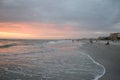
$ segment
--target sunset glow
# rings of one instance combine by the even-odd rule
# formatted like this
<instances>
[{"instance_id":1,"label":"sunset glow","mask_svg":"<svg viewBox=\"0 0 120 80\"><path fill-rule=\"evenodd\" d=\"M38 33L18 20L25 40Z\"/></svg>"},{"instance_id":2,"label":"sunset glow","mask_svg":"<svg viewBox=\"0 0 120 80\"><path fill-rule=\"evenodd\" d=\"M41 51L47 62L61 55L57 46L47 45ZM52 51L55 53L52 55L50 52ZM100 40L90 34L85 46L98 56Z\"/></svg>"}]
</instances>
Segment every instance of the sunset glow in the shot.
<instances>
[{"instance_id":1,"label":"sunset glow","mask_svg":"<svg viewBox=\"0 0 120 80\"><path fill-rule=\"evenodd\" d=\"M0 23L0 27L1 25L0 29L1 33L0 31L0 38L21 38L19 39L23 38L28 39L34 39L32 38L37 39L58 39L65 38L69 38L73 35L74 31L74 28L72 26L68 25L62 25L61 24L62 28L56 27L60 25L54 24L46 23L48 24L42 23L11 23L5 22L7 23L3 22L5 23Z\"/></svg>"},{"instance_id":2,"label":"sunset glow","mask_svg":"<svg viewBox=\"0 0 120 80\"><path fill-rule=\"evenodd\" d=\"M17 33L5 32L0 32L0 37L3 38L13 38L17 39L22 38L27 38L25 37L30 38L33 36L31 34L27 34Z\"/></svg>"}]
</instances>

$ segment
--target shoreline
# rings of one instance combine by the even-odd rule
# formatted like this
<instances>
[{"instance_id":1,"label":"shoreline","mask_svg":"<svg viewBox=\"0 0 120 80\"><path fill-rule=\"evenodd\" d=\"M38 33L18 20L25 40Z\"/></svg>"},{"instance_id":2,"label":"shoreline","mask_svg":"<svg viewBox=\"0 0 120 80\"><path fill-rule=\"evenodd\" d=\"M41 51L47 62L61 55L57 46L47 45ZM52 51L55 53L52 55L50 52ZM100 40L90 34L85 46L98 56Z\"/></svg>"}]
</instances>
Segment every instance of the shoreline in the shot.
<instances>
[{"instance_id":1,"label":"shoreline","mask_svg":"<svg viewBox=\"0 0 120 80\"><path fill-rule=\"evenodd\" d=\"M105 67L101 64L94 60L91 56L87 54L88 57L96 64L102 67L104 71L103 72L101 75L97 76L96 77L94 80L98 80L103 76L105 75L106 71Z\"/></svg>"},{"instance_id":2,"label":"shoreline","mask_svg":"<svg viewBox=\"0 0 120 80\"><path fill-rule=\"evenodd\" d=\"M97 43L89 44L91 43L88 43L84 44L85 45L79 47L81 51L84 51L86 53L97 62L102 65L104 66L106 71L104 75L97 80L120 80L119 73L120 75L120 68L119 70L120 65L119 60L120 62L120 53L119 55L120 49L120 45L112 45L106 46L105 44L101 43Z\"/></svg>"}]
</instances>

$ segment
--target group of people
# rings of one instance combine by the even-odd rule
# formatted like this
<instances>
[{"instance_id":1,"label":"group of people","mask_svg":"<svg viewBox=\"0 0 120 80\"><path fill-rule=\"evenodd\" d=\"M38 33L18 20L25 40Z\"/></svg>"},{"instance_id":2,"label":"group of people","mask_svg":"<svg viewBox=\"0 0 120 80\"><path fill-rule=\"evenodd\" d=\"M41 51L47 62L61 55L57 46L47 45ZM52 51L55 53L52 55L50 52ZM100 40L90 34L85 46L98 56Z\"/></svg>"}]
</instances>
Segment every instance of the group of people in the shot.
<instances>
[{"instance_id":1,"label":"group of people","mask_svg":"<svg viewBox=\"0 0 120 80\"><path fill-rule=\"evenodd\" d=\"M81 40L78 39L76 40L72 40L72 42L77 42L75 41L79 42ZM89 41L92 45L93 43L93 39L90 39ZM110 42L108 41L104 44L106 45L110 45ZM99 40L94 40L97 42Z\"/></svg>"},{"instance_id":2,"label":"group of people","mask_svg":"<svg viewBox=\"0 0 120 80\"><path fill-rule=\"evenodd\" d=\"M110 45L109 41L108 41L104 44L106 45ZM92 45L93 41L93 40L91 39L89 40ZM96 41L97 43L97 40Z\"/></svg>"}]
</instances>

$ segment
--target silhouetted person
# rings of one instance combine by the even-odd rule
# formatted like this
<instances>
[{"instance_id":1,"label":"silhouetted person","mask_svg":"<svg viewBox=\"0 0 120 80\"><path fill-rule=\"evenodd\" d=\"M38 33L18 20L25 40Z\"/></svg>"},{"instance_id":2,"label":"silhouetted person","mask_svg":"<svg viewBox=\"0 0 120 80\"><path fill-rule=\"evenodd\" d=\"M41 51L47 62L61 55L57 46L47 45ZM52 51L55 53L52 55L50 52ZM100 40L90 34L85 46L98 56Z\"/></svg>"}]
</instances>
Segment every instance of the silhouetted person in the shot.
<instances>
[{"instance_id":1,"label":"silhouetted person","mask_svg":"<svg viewBox=\"0 0 120 80\"><path fill-rule=\"evenodd\" d=\"M74 42L74 40L71 41Z\"/></svg>"},{"instance_id":2,"label":"silhouetted person","mask_svg":"<svg viewBox=\"0 0 120 80\"><path fill-rule=\"evenodd\" d=\"M109 41L107 41L106 45L110 45Z\"/></svg>"},{"instance_id":3,"label":"silhouetted person","mask_svg":"<svg viewBox=\"0 0 120 80\"><path fill-rule=\"evenodd\" d=\"M93 40L91 38L90 41L91 45L93 42Z\"/></svg>"}]
</instances>

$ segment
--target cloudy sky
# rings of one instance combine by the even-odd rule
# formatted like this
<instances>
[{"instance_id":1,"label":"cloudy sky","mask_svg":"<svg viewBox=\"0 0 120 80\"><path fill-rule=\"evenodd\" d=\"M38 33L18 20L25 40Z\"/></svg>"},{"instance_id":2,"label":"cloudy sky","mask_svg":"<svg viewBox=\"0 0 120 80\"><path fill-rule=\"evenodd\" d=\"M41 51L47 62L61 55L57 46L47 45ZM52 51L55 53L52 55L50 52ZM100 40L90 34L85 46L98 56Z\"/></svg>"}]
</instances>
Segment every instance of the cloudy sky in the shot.
<instances>
[{"instance_id":1,"label":"cloudy sky","mask_svg":"<svg viewBox=\"0 0 120 80\"><path fill-rule=\"evenodd\" d=\"M120 32L120 0L0 0L0 38L34 38L39 39L43 38L48 39L53 38L57 39L62 38L76 38L91 37L106 36L110 34L108 33L115 32Z\"/></svg>"}]
</instances>

